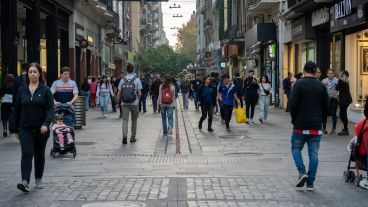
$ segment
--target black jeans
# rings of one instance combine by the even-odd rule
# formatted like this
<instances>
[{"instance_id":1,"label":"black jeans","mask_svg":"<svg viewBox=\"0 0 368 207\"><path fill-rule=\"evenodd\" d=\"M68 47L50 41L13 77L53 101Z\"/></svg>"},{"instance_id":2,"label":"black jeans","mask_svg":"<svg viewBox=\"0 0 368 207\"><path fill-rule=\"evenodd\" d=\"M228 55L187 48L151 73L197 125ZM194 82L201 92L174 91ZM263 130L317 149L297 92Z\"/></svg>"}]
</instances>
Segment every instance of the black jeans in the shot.
<instances>
[{"instance_id":1,"label":"black jeans","mask_svg":"<svg viewBox=\"0 0 368 207\"><path fill-rule=\"evenodd\" d=\"M223 117L224 121L225 119L226 128L230 128L229 123L231 119L232 115L233 107L232 105L223 105L222 107Z\"/></svg>"},{"instance_id":2,"label":"black jeans","mask_svg":"<svg viewBox=\"0 0 368 207\"><path fill-rule=\"evenodd\" d=\"M337 119L336 111L337 113L338 100L335 98L329 98L329 103L330 113L332 117L333 127L331 128L336 129ZM327 116L323 121L323 129L326 129L327 123Z\"/></svg>"},{"instance_id":3,"label":"black jeans","mask_svg":"<svg viewBox=\"0 0 368 207\"><path fill-rule=\"evenodd\" d=\"M35 176L36 179L41 179L43 175L44 168L45 162L45 153L46 145L49 135L48 133L44 135L40 133L40 129L33 129L19 128L19 135L21 147L22 154L21 163L21 168L22 180L26 180L29 184L32 168L32 161L34 156Z\"/></svg>"},{"instance_id":4,"label":"black jeans","mask_svg":"<svg viewBox=\"0 0 368 207\"><path fill-rule=\"evenodd\" d=\"M202 115L199 122L201 126L203 122L207 117L208 114L208 129L210 129L212 125L213 115L214 105L208 104L203 104L201 105Z\"/></svg>"},{"instance_id":5,"label":"black jeans","mask_svg":"<svg viewBox=\"0 0 368 207\"><path fill-rule=\"evenodd\" d=\"M147 94L142 94L141 98L140 96L139 105L139 110L141 113L142 109L143 107L143 112L146 112L147 111L146 106L146 104Z\"/></svg>"},{"instance_id":6,"label":"black jeans","mask_svg":"<svg viewBox=\"0 0 368 207\"><path fill-rule=\"evenodd\" d=\"M252 97L247 97L246 100L246 108L247 118L253 119L255 110L255 107L258 101L258 97L256 96L250 96Z\"/></svg>"},{"instance_id":7,"label":"black jeans","mask_svg":"<svg viewBox=\"0 0 368 207\"><path fill-rule=\"evenodd\" d=\"M344 126L344 130L348 130L348 120L347 113L348 105L340 105L340 117L342 122Z\"/></svg>"},{"instance_id":8,"label":"black jeans","mask_svg":"<svg viewBox=\"0 0 368 207\"><path fill-rule=\"evenodd\" d=\"M239 98L241 105L240 103L241 107L242 109L243 107L243 97L242 99L243 95L241 94L237 94L238 99ZM238 104L236 100L235 103L236 108L238 108Z\"/></svg>"}]
</instances>

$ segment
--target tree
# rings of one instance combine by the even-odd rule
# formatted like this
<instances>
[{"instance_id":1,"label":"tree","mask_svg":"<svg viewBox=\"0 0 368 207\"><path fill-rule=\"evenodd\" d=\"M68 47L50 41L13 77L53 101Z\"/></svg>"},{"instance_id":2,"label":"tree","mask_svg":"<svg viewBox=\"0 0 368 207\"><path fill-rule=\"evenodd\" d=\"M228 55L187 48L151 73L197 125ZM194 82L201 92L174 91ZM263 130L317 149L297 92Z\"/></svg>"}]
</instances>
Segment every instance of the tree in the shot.
<instances>
[{"instance_id":1,"label":"tree","mask_svg":"<svg viewBox=\"0 0 368 207\"><path fill-rule=\"evenodd\" d=\"M158 73L162 75L167 73L176 76L190 61L188 57L182 54L175 52L171 47L167 45L163 45L156 47L148 47L144 45L140 45L138 54L137 52L136 61L141 67L143 72L149 72Z\"/></svg>"},{"instance_id":2,"label":"tree","mask_svg":"<svg viewBox=\"0 0 368 207\"><path fill-rule=\"evenodd\" d=\"M178 30L177 37L177 43L175 49L180 53L185 55L189 58L191 62L195 62L197 57L196 52L197 28L195 16L192 16L189 22L180 29Z\"/></svg>"}]
</instances>

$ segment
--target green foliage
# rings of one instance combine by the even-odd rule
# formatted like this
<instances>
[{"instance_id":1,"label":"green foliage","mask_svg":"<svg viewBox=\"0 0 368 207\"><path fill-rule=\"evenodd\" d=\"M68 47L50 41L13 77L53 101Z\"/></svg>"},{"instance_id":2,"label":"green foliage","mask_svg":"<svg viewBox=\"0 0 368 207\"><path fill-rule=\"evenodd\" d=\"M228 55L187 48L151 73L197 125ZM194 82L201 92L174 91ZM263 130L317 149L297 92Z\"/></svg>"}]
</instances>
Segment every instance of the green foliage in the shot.
<instances>
[{"instance_id":1,"label":"green foliage","mask_svg":"<svg viewBox=\"0 0 368 207\"><path fill-rule=\"evenodd\" d=\"M196 60L196 47L197 33L197 29L196 20L194 16L192 16L191 20L185 25L180 29L178 30L177 37L177 42L176 47L175 49L180 53L184 55L188 56L191 62L195 62Z\"/></svg>"},{"instance_id":2,"label":"green foliage","mask_svg":"<svg viewBox=\"0 0 368 207\"><path fill-rule=\"evenodd\" d=\"M151 72L158 73L162 75L167 73L175 76L185 68L187 64L189 64L190 60L186 55L175 52L171 47L167 45L163 45L156 47L148 47L144 45L139 45L139 51L136 56L136 61L141 67L143 72Z\"/></svg>"}]
</instances>

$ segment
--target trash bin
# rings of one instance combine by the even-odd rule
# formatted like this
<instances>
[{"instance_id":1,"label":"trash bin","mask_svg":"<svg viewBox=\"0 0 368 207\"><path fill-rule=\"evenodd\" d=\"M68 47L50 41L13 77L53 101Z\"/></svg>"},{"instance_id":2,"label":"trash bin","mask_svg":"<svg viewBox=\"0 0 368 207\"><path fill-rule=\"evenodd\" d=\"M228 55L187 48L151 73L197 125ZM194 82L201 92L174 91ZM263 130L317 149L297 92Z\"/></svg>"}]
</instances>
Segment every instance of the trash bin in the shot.
<instances>
[{"instance_id":1,"label":"trash bin","mask_svg":"<svg viewBox=\"0 0 368 207\"><path fill-rule=\"evenodd\" d=\"M80 129L83 127L81 126L86 126L86 112L85 105L86 97L82 96L79 96L74 106L75 116L76 122L75 127L76 129Z\"/></svg>"}]
</instances>

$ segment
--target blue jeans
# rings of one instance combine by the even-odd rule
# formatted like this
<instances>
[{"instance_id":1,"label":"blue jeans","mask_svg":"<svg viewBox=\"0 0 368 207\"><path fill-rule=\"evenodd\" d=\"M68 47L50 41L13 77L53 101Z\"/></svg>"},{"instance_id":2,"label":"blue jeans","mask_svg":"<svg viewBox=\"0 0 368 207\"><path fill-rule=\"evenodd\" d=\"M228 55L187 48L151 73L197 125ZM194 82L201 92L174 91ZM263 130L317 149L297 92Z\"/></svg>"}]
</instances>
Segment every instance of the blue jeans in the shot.
<instances>
[{"instance_id":1,"label":"blue jeans","mask_svg":"<svg viewBox=\"0 0 368 207\"><path fill-rule=\"evenodd\" d=\"M309 163L309 169L307 173L308 177L307 182L307 184L312 184L314 183L317 171L318 163L318 153L320 145L321 136L319 135L314 136L310 135L305 135L294 132L292 133L291 142L291 150L294 160L296 166L299 172L299 174L306 174L306 171L301 152L303 148L305 143L307 143L308 147Z\"/></svg>"},{"instance_id":2,"label":"blue jeans","mask_svg":"<svg viewBox=\"0 0 368 207\"><path fill-rule=\"evenodd\" d=\"M85 98L85 104L86 110L90 110L89 109L90 96L89 92L83 91L83 94L82 94Z\"/></svg>"},{"instance_id":3,"label":"blue jeans","mask_svg":"<svg viewBox=\"0 0 368 207\"><path fill-rule=\"evenodd\" d=\"M152 95L152 103L154 112L156 112L158 109L157 103L158 99L158 96Z\"/></svg>"},{"instance_id":4,"label":"blue jeans","mask_svg":"<svg viewBox=\"0 0 368 207\"><path fill-rule=\"evenodd\" d=\"M110 93L106 92L102 93L100 93L99 97L99 101L102 113L104 115L108 113L108 108L110 97Z\"/></svg>"},{"instance_id":5,"label":"blue jeans","mask_svg":"<svg viewBox=\"0 0 368 207\"><path fill-rule=\"evenodd\" d=\"M183 101L184 109L188 109L189 107L189 99L188 101L189 97L189 92L185 93L182 93Z\"/></svg>"},{"instance_id":6,"label":"blue jeans","mask_svg":"<svg viewBox=\"0 0 368 207\"><path fill-rule=\"evenodd\" d=\"M194 101L196 110L198 111L199 109L198 101L197 92L195 91L194 90L192 94Z\"/></svg>"},{"instance_id":7,"label":"blue jeans","mask_svg":"<svg viewBox=\"0 0 368 207\"><path fill-rule=\"evenodd\" d=\"M265 120L267 120L269 108L269 103L270 101L268 96L260 96L259 99L260 115L259 113L260 119Z\"/></svg>"},{"instance_id":8,"label":"blue jeans","mask_svg":"<svg viewBox=\"0 0 368 207\"><path fill-rule=\"evenodd\" d=\"M143 112L146 112L147 111L146 106L146 104L147 94L142 94L141 98L140 96L139 105L139 109L140 113L143 107Z\"/></svg>"},{"instance_id":9,"label":"blue jeans","mask_svg":"<svg viewBox=\"0 0 368 207\"><path fill-rule=\"evenodd\" d=\"M166 135L168 134L168 130L171 129L173 129L173 107L169 106L161 106L162 125L163 127L163 134ZM169 126L167 128L167 121L168 119L168 124Z\"/></svg>"}]
</instances>

